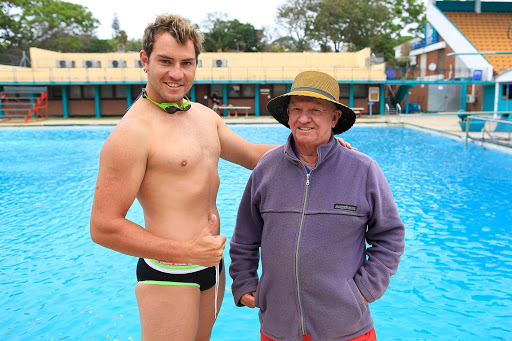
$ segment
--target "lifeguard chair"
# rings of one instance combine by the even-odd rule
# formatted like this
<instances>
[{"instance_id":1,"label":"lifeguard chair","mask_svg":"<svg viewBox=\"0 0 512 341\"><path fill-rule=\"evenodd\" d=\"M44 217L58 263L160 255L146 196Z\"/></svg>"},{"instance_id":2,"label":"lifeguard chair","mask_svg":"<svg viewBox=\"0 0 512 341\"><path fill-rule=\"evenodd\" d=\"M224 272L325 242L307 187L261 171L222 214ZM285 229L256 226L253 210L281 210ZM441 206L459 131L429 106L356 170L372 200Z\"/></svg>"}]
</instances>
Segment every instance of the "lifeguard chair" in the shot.
<instances>
[{"instance_id":1,"label":"lifeguard chair","mask_svg":"<svg viewBox=\"0 0 512 341\"><path fill-rule=\"evenodd\" d=\"M14 118L23 118L26 124L31 118L40 119L48 119L48 98L47 87L24 87L4 86L4 90L0 94L0 120L10 120Z\"/></svg>"}]
</instances>

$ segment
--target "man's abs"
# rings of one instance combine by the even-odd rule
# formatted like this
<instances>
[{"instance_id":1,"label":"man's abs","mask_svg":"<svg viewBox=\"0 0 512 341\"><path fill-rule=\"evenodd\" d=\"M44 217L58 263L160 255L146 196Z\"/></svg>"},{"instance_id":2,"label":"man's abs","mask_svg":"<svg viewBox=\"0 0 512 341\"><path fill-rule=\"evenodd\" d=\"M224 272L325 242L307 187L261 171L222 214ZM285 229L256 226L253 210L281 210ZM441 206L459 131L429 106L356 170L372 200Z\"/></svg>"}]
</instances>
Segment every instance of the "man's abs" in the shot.
<instances>
[{"instance_id":1,"label":"man's abs","mask_svg":"<svg viewBox=\"0 0 512 341\"><path fill-rule=\"evenodd\" d=\"M217 167L218 162L209 162L205 160L196 163L192 160L189 164L182 168L189 168L185 170L170 167L148 168L139 193L138 198L144 210L145 226L150 232L163 237L178 240L191 240L208 224L208 217L213 213L218 214L216 207L216 200L219 184L219 179Z\"/></svg>"}]
</instances>

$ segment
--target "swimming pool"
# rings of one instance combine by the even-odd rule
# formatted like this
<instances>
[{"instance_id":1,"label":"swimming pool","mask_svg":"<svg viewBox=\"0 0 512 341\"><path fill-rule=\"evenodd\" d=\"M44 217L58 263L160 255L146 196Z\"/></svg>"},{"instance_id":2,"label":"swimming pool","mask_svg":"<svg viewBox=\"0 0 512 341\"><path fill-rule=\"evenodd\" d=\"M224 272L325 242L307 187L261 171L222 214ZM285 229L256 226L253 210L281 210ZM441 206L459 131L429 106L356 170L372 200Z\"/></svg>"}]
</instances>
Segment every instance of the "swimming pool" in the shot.
<instances>
[{"instance_id":1,"label":"swimming pool","mask_svg":"<svg viewBox=\"0 0 512 341\"><path fill-rule=\"evenodd\" d=\"M384 297L370 305L379 340L479 340L483 339L512 340L512 156L470 144L466 149L461 142L405 128L355 127L345 134L345 138L378 162L388 179L406 228L406 249L398 271ZM136 260L91 243L88 225L100 149L112 128L82 128L0 129L0 242L2 246L0 257L0 338L16 340L139 340L138 312L134 293ZM228 287L220 315L213 332L212 340L258 340L257 310L235 307ZM221 160L219 165L221 181L218 204L221 218L221 232L229 237L232 232L239 200L250 172ZM284 141L289 131L282 126L231 126L235 132L256 143L278 143ZM127 217L142 225L143 221L140 205L134 204Z\"/></svg>"}]
</instances>

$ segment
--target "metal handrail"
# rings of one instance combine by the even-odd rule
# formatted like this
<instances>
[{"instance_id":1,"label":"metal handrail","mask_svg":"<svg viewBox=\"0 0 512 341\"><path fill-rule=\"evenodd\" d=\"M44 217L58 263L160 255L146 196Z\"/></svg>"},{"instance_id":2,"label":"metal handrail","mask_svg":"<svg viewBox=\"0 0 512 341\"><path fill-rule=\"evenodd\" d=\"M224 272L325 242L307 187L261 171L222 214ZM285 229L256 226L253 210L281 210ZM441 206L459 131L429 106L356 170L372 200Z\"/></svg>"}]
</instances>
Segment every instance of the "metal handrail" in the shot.
<instances>
[{"instance_id":1,"label":"metal handrail","mask_svg":"<svg viewBox=\"0 0 512 341\"><path fill-rule=\"evenodd\" d=\"M469 139L470 139L469 132L470 123L472 119L477 120L481 120L485 122L491 122L507 124L509 125L508 134L508 138L505 140L512 141L511 137L512 127L512 121L493 118L480 116L475 116L469 115L466 117L465 142L466 147ZM490 131L486 129L485 124L482 130L482 141L485 141L485 133L489 136L490 141L501 145L505 144L500 143L493 138Z\"/></svg>"},{"instance_id":2,"label":"metal handrail","mask_svg":"<svg viewBox=\"0 0 512 341\"><path fill-rule=\"evenodd\" d=\"M401 113L402 109L399 103L397 103L395 109L396 110L396 114L398 117L398 122L401 122Z\"/></svg>"}]
</instances>

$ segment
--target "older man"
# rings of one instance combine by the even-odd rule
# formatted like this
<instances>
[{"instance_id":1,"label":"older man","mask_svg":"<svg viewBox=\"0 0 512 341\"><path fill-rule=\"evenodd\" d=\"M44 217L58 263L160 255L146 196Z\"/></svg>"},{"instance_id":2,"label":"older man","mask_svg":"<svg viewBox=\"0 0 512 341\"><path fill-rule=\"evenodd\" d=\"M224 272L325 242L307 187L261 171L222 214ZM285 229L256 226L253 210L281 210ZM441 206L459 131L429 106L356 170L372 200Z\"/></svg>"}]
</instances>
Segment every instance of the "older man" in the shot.
<instances>
[{"instance_id":1,"label":"older man","mask_svg":"<svg viewBox=\"0 0 512 341\"><path fill-rule=\"evenodd\" d=\"M290 92L271 100L267 109L278 121L291 129L291 134L285 144L265 154L251 175L241 201L234 234L230 244L232 289L237 306L260 307L261 340L375 340L376 336L368 304L380 298L387 289L391 276L396 272L404 246L404 226L399 216L389 185L376 162L359 152L340 147L333 136L349 129L355 121L355 113L339 102L339 86L334 78L322 72L306 71L296 76ZM262 274L260 279L257 272L261 249Z\"/></svg>"}]
</instances>

